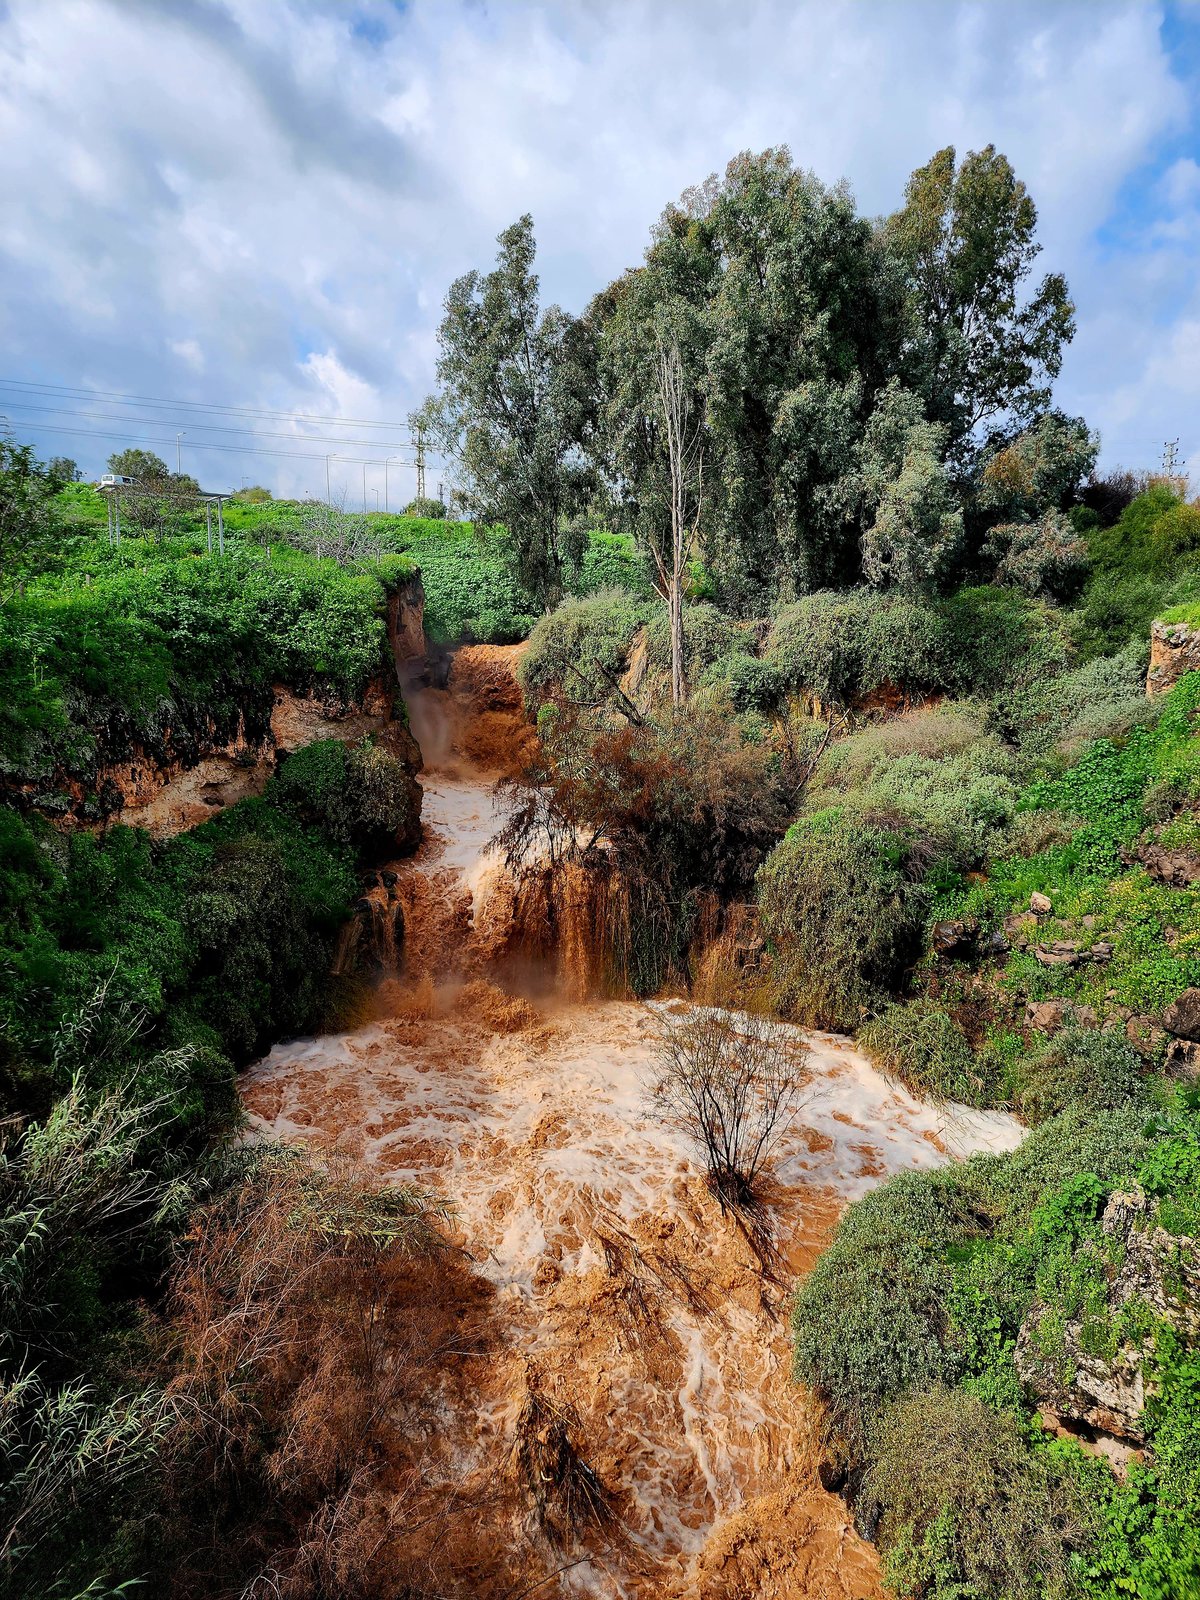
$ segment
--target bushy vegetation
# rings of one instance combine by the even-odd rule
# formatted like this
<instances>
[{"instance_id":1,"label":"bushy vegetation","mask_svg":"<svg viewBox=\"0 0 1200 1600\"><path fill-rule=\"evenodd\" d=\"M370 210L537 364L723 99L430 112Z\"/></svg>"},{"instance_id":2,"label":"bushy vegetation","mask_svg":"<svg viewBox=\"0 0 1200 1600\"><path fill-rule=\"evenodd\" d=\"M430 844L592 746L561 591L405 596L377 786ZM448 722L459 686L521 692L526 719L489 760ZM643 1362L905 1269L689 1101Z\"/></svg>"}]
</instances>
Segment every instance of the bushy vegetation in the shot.
<instances>
[{"instance_id":1,"label":"bushy vegetation","mask_svg":"<svg viewBox=\"0 0 1200 1600\"><path fill-rule=\"evenodd\" d=\"M102 825L123 799L100 768L190 766L215 742L267 735L275 684L352 705L390 664L385 619L388 595L415 571L408 558L391 553L351 566L284 543L252 544L230 530L223 558L185 528L107 543L86 525L95 495L77 485L49 501L55 539L29 550L0 621L0 1094L4 1116L0 1154L0 1449L0 1588L15 1595L115 1592L130 1572L157 1570L162 1551L140 1546L148 1508L161 1503L164 1459L178 1447L182 1412L171 1361L148 1361L145 1302L159 1294L174 1251L240 1123L234 1070L279 1039L334 1022L353 992L354 974L330 978L335 949L366 865L415 840L419 798L412 773L386 749L324 741L285 759L260 798L245 799L188 832L157 842L136 828Z\"/></svg>"},{"instance_id":2,"label":"bushy vegetation","mask_svg":"<svg viewBox=\"0 0 1200 1600\"><path fill-rule=\"evenodd\" d=\"M299 690L324 687L348 703L356 699L386 663L385 603L388 590L414 571L407 559L387 556L367 570L350 571L284 547L265 553L232 542L224 559L210 559L196 541L182 540L156 545L128 538L115 550L102 541L79 541L62 554L57 570L35 579L4 611L0 645L0 776L53 791L65 779L92 787L99 764L142 750L151 760L185 759L206 739L229 740L241 726L250 738L263 735L272 707L272 684L283 682ZM104 813L105 797L92 792L93 815Z\"/></svg>"},{"instance_id":3,"label":"bushy vegetation","mask_svg":"<svg viewBox=\"0 0 1200 1600\"><path fill-rule=\"evenodd\" d=\"M772 975L773 998L784 1014L806 1023L852 1029L899 987L919 955L921 938L932 897L931 874L944 858L945 842L901 814L838 807L817 811L794 824L759 873L758 884L763 930L775 953Z\"/></svg>"},{"instance_id":4,"label":"bushy vegetation","mask_svg":"<svg viewBox=\"0 0 1200 1600\"><path fill-rule=\"evenodd\" d=\"M943 680L944 625L935 608L906 597L858 589L837 593L820 591L781 609L773 622L764 655L786 692L808 691L825 703L843 705L864 699L886 687L900 696L918 695L936 688Z\"/></svg>"},{"instance_id":5,"label":"bushy vegetation","mask_svg":"<svg viewBox=\"0 0 1200 1600\"><path fill-rule=\"evenodd\" d=\"M156 461L135 464L155 487L110 545L101 497L11 445L0 452L0 1075L5 1101L0 1242L0 1505L19 1535L0 1548L3 1577L37 1595L173 1570L180 1594L209 1594L205 1555L220 1547L231 1583L289 1594L412 1592L438 1585L436 1507L416 1567L380 1573L371 1498L421 1479L418 1360L436 1368L450 1327L426 1266L438 1244L428 1197L367 1187L311 1158L227 1160L236 1064L338 1010L330 957L366 865L415 824L413 776L381 748L322 743L292 754L259 797L165 843L107 822L121 799L99 780L116 762L189 763L212 741L265 733L276 682L350 705L385 664L387 599L420 568L431 641L529 642L518 672L539 739L505 790L504 843L547 932L584 925L612 989L640 994L689 983L714 948L737 967L730 982L792 1020L855 1031L867 1055L919 1096L1013 1111L1031 1130L1013 1154L895 1178L854 1204L794 1301L795 1372L825 1406L828 1464L882 1550L891 1587L913 1600L1166 1600L1200 1591L1200 1362L1189 1285L1200 1218L1199 1028L1172 1009L1200 982L1200 672L1151 701L1143 693L1150 621L1200 616L1200 511L1178 481L1095 472L1099 440L1050 401L1074 309L1061 276L1031 282L1037 211L1005 158L990 147L962 158L945 149L912 176L900 210L876 224L777 150L745 155L664 213L640 268L605 288L580 319L539 305L530 219L505 231L496 270L454 284L440 335L439 391L417 419L462 459L473 525L422 502L400 517L246 496L227 507L224 554L211 555L189 485ZM1073 1437L1051 1435L1038 1409L1076 1425L1083 1360L1139 1367L1146 1404L1122 1423L1146 1450L1121 1478ZM1162 1246L1161 1284L1117 1298L1138 1251ZM727 1041L718 1066L739 1095L746 1075Z\"/></svg>"}]
</instances>

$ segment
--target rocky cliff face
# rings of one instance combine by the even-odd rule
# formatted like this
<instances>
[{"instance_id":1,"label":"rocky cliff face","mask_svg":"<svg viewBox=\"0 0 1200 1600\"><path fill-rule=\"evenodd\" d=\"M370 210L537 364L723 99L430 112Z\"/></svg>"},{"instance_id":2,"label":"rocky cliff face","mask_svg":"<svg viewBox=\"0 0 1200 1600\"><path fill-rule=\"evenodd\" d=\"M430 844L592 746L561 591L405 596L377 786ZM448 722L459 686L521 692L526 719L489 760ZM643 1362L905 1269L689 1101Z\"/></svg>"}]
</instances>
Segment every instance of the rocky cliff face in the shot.
<instances>
[{"instance_id":1,"label":"rocky cliff face","mask_svg":"<svg viewBox=\"0 0 1200 1600\"><path fill-rule=\"evenodd\" d=\"M1186 673L1200 668L1200 629L1181 622L1167 623L1157 621L1151 624L1151 651L1147 682L1147 695L1154 696L1165 693Z\"/></svg>"},{"instance_id":2,"label":"rocky cliff face","mask_svg":"<svg viewBox=\"0 0 1200 1600\"><path fill-rule=\"evenodd\" d=\"M234 729L211 720L205 729L164 729L157 749L149 750L135 740L119 758L100 762L93 785L86 785L67 774L58 774L52 783L16 785L25 804L47 814L66 827L127 823L164 838L187 830L243 798L261 793L282 757L318 740L334 738L351 745L370 734L414 772L421 767L421 752L407 725L401 692L426 655L423 627L424 592L418 575L388 596L387 631L390 665L371 679L359 700L348 704L332 693L313 690L298 692L284 684L273 685L269 718L256 708L239 713Z\"/></svg>"},{"instance_id":3,"label":"rocky cliff face","mask_svg":"<svg viewBox=\"0 0 1200 1600\"><path fill-rule=\"evenodd\" d=\"M1133 1337L1121 1335L1123 1313L1138 1311L1137 1322L1166 1321L1191 1342L1200 1336L1200 1244L1195 1240L1170 1234L1157 1224L1153 1202L1139 1192L1113 1194L1102 1217L1103 1246L1093 1249L1107 1279L1107 1304L1099 1314L1095 1307L1057 1327L1046 1328L1046 1308L1035 1304L1024 1320L1017 1343L1016 1362L1019 1375L1053 1417L1141 1444L1145 1437L1140 1417L1149 1394L1145 1345Z\"/></svg>"}]
</instances>

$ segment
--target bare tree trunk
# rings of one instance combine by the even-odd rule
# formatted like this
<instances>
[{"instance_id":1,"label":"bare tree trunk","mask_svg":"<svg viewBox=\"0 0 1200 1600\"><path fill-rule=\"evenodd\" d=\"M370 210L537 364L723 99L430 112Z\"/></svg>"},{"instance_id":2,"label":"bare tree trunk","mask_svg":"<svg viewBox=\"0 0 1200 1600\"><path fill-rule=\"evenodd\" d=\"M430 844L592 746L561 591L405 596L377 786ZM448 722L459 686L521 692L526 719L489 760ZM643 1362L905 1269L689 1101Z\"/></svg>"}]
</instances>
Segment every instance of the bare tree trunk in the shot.
<instances>
[{"instance_id":1,"label":"bare tree trunk","mask_svg":"<svg viewBox=\"0 0 1200 1600\"><path fill-rule=\"evenodd\" d=\"M671 656L672 704L683 705L687 692L684 667L683 590L688 558L698 530L702 498L703 466L703 437L701 420L692 416L692 406L687 393L678 343L674 341L669 347L659 346L659 386L668 454L671 494L671 535L669 561L656 547L654 553L661 587L668 604ZM688 516L693 477L695 481L693 517Z\"/></svg>"}]
</instances>

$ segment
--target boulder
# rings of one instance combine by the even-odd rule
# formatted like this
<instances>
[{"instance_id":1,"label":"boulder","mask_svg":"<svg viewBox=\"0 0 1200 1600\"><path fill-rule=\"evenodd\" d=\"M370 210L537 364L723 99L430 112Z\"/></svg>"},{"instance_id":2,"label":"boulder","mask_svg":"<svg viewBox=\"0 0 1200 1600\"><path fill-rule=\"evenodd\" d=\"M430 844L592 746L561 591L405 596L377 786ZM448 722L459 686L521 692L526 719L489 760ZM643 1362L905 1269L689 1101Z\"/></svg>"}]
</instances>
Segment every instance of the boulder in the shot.
<instances>
[{"instance_id":1,"label":"boulder","mask_svg":"<svg viewBox=\"0 0 1200 1600\"><path fill-rule=\"evenodd\" d=\"M1035 958L1042 966L1051 967L1074 966L1081 960L1078 943L1060 940L1046 944L1038 945L1035 951Z\"/></svg>"},{"instance_id":2,"label":"boulder","mask_svg":"<svg viewBox=\"0 0 1200 1600\"><path fill-rule=\"evenodd\" d=\"M1187 673L1200 667L1200 630L1195 630L1183 622L1169 624L1155 620L1151 626L1151 649L1147 683L1147 695L1155 696L1166 692Z\"/></svg>"},{"instance_id":3,"label":"boulder","mask_svg":"<svg viewBox=\"0 0 1200 1600\"><path fill-rule=\"evenodd\" d=\"M939 921L933 926L932 941L935 952L944 955L949 955L963 952L971 945L978 930L978 924L974 918Z\"/></svg>"},{"instance_id":4,"label":"boulder","mask_svg":"<svg viewBox=\"0 0 1200 1600\"><path fill-rule=\"evenodd\" d=\"M1091 1007L1078 1005L1061 1000L1036 1001L1027 1002L1025 1017L1026 1027L1052 1036L1067 1026L1094 1026L1097 1020L1095 1012Z\"/></svg>"},{"instance_id":5,"label":"boulder","mask_svg":"<svg viewBox=\"0 0 1200 1600\"><path fill-rule=\"evenodd\" d=\"M1200 1078L1200 1043L1179 1039L1173 1039L1167 1049L1165 1063L1167 1073L1174 1078L1189 1082Z\"/></svg>"},{"instance_id":6,"label":"boulder","mask_svg":"<svg viewBox=\"0 0 1200 1600\"><path fill-rule=\"evenodd\" d=\"M1030 909L1036 915L1041 916L1048 915L1052 910L1052 903L1049 897L1043 893L1035 891L1030 896Z\"/></svg>"},{"instance_id":7,"label":"boulder","mask_svg":"<svg viewBox=\"0 0 1200 1600\"><path fill-rule=\"evenodd\" d=\"M1188 988L1167 1006L1163 1014L1163 1022L1167 1031L1178 1038L1200 1043L1200 988Z\"/></svg>"},{"instance_id":8,"label":"boulder","mask_svg":"<svg viewBox=\"0 0 1200 1600\"><path fill-rule=\"evenodd\" d=\"M1143 864L1151 877L1167 887L1190 888L1200 882L1200 855L1185 849L1168 849L1156 843L1143 846L1139 851L1137 859Z\"/></svg>"}]
</instances>

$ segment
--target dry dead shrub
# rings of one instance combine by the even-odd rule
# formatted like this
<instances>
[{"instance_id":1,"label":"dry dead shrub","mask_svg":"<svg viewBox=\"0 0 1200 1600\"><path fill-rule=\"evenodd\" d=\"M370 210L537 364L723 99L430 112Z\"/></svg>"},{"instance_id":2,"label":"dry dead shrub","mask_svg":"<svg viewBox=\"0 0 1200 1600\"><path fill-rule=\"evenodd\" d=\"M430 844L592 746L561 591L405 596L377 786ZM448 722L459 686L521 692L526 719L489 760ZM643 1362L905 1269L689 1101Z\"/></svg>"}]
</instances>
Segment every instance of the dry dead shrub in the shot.
<instances>
[{"instance_id":1,"label":"dry dead shrub","mask_svg":"<svg viewBox=\"0 0 1200 1600\"><path fill-rule=\"evenodd\" d=\"M165 1497L166 1587L172 1597L272 1595L280 1600L398 1600L402 1597L504 1594L526 1570L488 1519L489 1491L467 1481L454 1458L452 1433L469 1426L478 1405L472 1360L486 1352L490 1290L441 1239L441 1203L412 1188L386 1186L342 1156L277 1150L255 1159L243 1181L197 1217L175 1276L162 1337L175 1370L174 1391L183 1420L168 1467Z\"/></svg>"},{"instance_id":2,"label":"dry dead shrub","mask_svg":"<svg viewBox=\"0 0 1200 1600\"><path fill-rule=\"evenodd\" d=\"M701 1151L710 1184L723 1209L753 1210L761 1203L760 1184L772 1149L799 1109L808 1077L806 1069L807 1048L799 1037L765 1016L706 1007L676 1015L666 1012L659 1016L658 1073L652 1087L653 1098L663 1115L685 1132Z\"/></svg>"}]
</instances>

